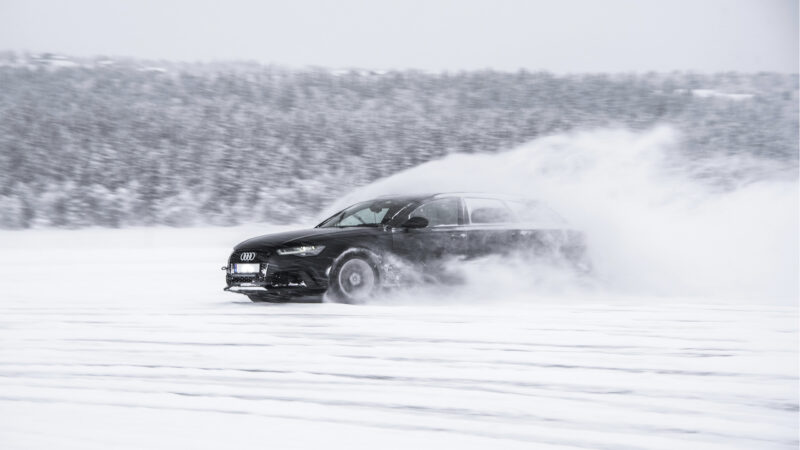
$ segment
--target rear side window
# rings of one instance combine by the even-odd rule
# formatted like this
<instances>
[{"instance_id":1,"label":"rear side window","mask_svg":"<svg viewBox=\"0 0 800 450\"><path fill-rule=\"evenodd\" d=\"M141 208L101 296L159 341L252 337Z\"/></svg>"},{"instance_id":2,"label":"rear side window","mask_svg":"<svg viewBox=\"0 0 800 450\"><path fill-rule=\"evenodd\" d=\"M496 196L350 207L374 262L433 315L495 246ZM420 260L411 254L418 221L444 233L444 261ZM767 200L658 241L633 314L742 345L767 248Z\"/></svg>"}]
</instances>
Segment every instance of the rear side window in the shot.
<instances>
[{"instance_id":1,"label":"rear side window","mask_svg":"<svg viewBox=\"0 0 800 450\"><path fill-rule=\"evenodd\" d=\"M428 227L451 225L459 225L459 215L460 203L458 198L446 198L428 202L416 208L408 217L423 217L427 219L429 223Z\"/></svg>"},{"instance_id":2,"label":"rear side window","mask_svg":"<svg viewBox=\"0 0 800 450\"><path fill-rule=\"evenodd\" d=\"M513 212L519 222L542 228L563 228L566 224L565 220L543 203L533 200L512 200L506 202Z\"/></svg>"},{"instance_id":3,"label":"rear side window","mask_svg":"<svg viewBox=\"0 0 800 450\"><path fill-rule=\"evenodd\" d=\"M470 223L477 224L506 223L515 221L515 217L511 210L506 205L503 201L495 199L483 198L464 198L470 220Z\"/></svg>"}]
</instances>

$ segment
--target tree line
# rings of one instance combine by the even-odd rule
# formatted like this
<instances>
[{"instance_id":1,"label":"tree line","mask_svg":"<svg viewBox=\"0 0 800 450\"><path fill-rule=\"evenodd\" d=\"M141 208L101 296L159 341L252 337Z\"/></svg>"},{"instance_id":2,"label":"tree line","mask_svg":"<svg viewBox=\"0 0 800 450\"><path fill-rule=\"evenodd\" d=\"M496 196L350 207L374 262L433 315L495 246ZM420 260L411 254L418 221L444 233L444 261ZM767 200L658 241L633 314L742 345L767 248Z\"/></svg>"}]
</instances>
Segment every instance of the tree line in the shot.
<instances>
[{"instance_id":1,"label":"tree line","mask_svg":"<svg viewBox=\"0 0 800 450\"><path fill-rule=\"evenodd\" d=\"M449 153L499 152L543 135L578 129L617 126L642 130L664 122L684 131L683 155L691 160L742 153L778 161L790 169L798 166L798 78L797 74L676 73L557 75L545 72L500 72L491 70L444 73L413 71L337 71L321 68L293 69L248 63L196 64L104 59L68 60L0 52L0 228L156 225L236 224L250 221L293 222L309 216L345 191Z\"/></svg>"}]
</instances>

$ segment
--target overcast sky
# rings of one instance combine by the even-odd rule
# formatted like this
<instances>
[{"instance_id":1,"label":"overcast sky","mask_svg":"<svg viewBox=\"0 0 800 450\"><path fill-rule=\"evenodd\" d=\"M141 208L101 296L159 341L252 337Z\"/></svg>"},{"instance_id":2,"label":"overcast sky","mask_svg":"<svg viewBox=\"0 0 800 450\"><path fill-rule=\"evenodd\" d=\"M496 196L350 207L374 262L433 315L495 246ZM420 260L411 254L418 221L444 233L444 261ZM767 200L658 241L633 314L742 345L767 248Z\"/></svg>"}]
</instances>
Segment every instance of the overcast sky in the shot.
<instances>
[{"instance_id":1,"label":"overcast sky","mask_svg":"<svg viewBox=\"0 0 800 450\"><path fill-rule=\"evenodd\" d=\"M446 69L451 70L487 68L514 70L522 68L560 72L677 70L718 71L765 71L798 72L798 0L281 0L223 0L0 0L0 49L39 52L57 52L81 56L112 55L175 60L251 60L295 66L313 65L335 67Z\"/></svg>"}]
</instances>

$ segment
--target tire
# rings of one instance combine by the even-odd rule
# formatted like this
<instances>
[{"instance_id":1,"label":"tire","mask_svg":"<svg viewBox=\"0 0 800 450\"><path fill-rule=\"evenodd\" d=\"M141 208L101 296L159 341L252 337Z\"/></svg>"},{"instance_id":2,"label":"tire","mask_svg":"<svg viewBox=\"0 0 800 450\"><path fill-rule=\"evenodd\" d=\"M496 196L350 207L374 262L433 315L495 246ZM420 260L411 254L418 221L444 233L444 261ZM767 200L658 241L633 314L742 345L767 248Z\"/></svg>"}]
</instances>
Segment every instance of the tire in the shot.
<instances>
[{"instance_id":1,"label":"tire","mask_svg":"<svg viewBox=\"0 0 800 450\"><path fill-rule=\"evenodd\" d=\"M376 259L366 251L350 251L340 256L332 265L329 276L329 282L328 297L336 302L352 304L363 303L380 290L381 280Z\"/></svg>"}]
</instances>

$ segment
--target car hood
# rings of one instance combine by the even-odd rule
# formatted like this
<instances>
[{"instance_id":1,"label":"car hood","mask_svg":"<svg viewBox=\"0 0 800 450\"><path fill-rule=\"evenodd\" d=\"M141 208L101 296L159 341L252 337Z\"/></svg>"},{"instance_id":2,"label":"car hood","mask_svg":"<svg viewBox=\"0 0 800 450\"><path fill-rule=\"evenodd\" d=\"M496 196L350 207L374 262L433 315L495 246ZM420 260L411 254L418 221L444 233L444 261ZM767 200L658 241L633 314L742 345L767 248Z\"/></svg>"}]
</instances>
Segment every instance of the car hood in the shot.
<instances>
[{"instance_id":1,"label":"car hood","mask_svg":"<svg viewBox=\"0 0 800 450\"><path fill-rule=\"evenodd\" d=\"M357 234L364 234L366 230L375 230L371 228L360 228L352 227L350 228L317 228L284 232L264 235L246 240L236 245L234 250L254 250L274 248L294 243L301 244L311 244L328 240L332 238L344 237Z\"/></svg>"}]
</instances>

